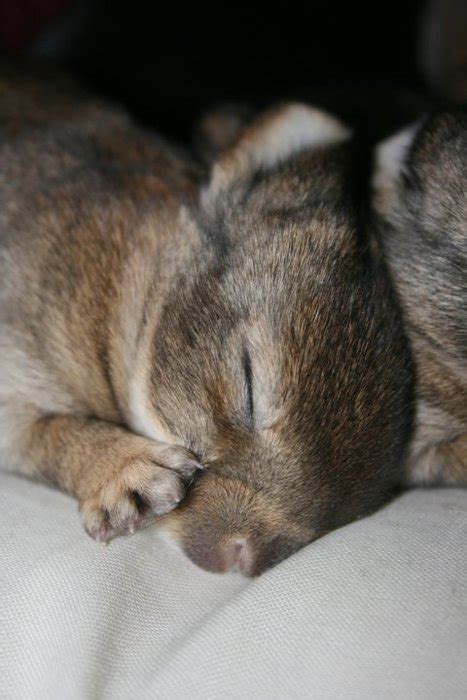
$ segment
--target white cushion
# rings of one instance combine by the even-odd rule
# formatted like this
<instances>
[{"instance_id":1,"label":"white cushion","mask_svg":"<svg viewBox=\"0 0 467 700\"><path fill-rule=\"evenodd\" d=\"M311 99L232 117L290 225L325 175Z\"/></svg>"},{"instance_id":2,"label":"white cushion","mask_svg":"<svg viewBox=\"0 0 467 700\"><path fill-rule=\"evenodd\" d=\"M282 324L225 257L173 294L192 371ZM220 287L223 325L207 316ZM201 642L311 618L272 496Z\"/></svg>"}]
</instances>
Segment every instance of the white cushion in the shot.
<instances>
[{"instance_id":1,"label":"white cushion","mask_svg":"<svg viewBox=\"0 0 467 700\"><path fill-rule=\"evenodd\" d=\"M203 572L190 563L177 548L152 529L115 541L106 548L95 543L82 532L75 502L64 495L15 476L0 474L0 698L80 698L201 698L264 698L375 699L386 698L454 700L467 697L467 492L459 490L415 491L404 495L375 515L335 532L318 541L258 579L248 581L237 575L216 575Z\"/></svg>"}]
</instances>

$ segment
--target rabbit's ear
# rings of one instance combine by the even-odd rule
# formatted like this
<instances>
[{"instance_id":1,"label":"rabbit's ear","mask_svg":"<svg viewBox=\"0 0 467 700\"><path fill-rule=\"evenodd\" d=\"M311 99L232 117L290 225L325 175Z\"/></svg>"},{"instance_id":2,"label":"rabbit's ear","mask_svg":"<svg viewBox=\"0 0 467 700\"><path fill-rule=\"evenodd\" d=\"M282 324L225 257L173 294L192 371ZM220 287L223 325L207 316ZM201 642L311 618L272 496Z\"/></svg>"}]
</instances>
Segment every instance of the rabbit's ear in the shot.
<instances>
[{"instance_id":1,"label":"rabbit's ear","mask_svg":"<svg viewBox=\"0 0 467 700\"><path fill-rule=\"evenodd\" d=\"M340 121L323 111L299 103L282 105L263 113L241 131L231 147L224 151L214 164L209 184L203 196L210 200L233 186L238 182L255 176L259 172L265 172L303 152L324 147L348 139L351 133Z\"/></svg>"},{"instance_id":2,"label":"rabbit's ear","mask_svg":"<svg viewBox=\"0 0 467 700\"><path fill-rule=\"evenodd\" d=\"M406 220L409 215L420 229L431 230L434 226L465 229L466 204L465 189L467 155L467 113L460 109L427 115L419 122L379 145L376 149L373 179L373 205L382 217L399 225L402 217Z\"/></svg>"},{"instance_id":3,"label":"rabbit's ear","mask_svg":"<svg viewBox=\"0 0 467 700\"><path fill-rule=\"evenodd\" d=\"M225 103L206 113L197 123L194 132L194 148L204 163L211 165L224 152L234 144L240 135L253 120L255 115L254 111L247 105L242 103Z\"/></svg>"},{"instance_id":4,"label":"rabbit's ear","mask_svg":"<svg viewBox=\"0 0 467 700\"><path fill-rule=\"evenodd\" d=\"M376 210L383 215L389 214L397 204L399 190L402 186L403 177L407 170L409 159L409 153L419 126L415 124L392 136L379 144L375 149L374 168L372 181L373 191L373 200Z\"/></svg>"}]
</instances>

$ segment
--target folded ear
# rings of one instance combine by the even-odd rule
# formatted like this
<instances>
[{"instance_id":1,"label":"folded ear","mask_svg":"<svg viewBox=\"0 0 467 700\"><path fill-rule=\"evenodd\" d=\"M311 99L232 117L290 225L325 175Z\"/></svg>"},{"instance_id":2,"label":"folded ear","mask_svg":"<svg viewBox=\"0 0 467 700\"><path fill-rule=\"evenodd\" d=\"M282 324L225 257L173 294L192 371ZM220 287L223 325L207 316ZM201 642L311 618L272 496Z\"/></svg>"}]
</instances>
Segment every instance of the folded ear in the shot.
<instances>
[{"instance_id":1,"label":"folded ear","mask_svg":"<svg viewBox=\"0 0 467 700\"><path fill-rule=\"evenodd\" d=\"M418 220L418 227L432 228L437 225L458 225L461 217L465 217L467 158L467 114L459 109L448 112L441 112L427 117L379 145L376 150L373 180L374 207L383 217L397 223L401 218L410 215L413 221Z\"/></svg>"},{"instance_id":2,"label":"folded ear","mask_svg":"<svg viewBox=\"0 0 467 700\"><path fill-rule=\"evenodd\" d=\"M413 125L380 143L375 149L374 166L372 182L373 190L373 202L376 209L381 215L389 215L396 206L403 183L404 176L407 172L409 160L409 153L418 129L418 125Z\"/></svg>"},{"instance_id":3,"label":"folded ear","mask_svg":"<svg viewBox=\"0 0 467 700\"><path fill-rule=\"evenodd\" d=\"M236 182L253 176L256 172L268 170L304 151L323 147L346 140L350 135L350 131L337 119L323 111L301 104L287 104L267 111L258 117L241 132L231 147L226 150L214 164L210 182L204 194L208 200L228 189Z\"/></svg>"}]
</instances>

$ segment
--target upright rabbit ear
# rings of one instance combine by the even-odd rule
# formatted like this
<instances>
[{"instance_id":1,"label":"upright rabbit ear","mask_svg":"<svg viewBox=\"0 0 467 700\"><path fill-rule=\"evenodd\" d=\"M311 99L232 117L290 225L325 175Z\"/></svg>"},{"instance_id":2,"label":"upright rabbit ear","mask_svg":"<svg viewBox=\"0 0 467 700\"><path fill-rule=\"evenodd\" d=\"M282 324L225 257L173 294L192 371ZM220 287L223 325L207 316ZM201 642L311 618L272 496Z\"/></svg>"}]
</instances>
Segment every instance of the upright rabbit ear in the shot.
<instances>
[{"instance_id":1,"label":"upright rabbit ear","mask_svg":"<svg viewBox=\"0 0 467 700\"><path fill-rule=\"evenodd\" d=\"M267 111L262 114L241 131L234 143L223 153L214 164L209 185L204 194L205 198L209 201L232 186L237 182L253 176L259 171L266 171L304 151L323 147L346 140L350 136L350 132L342 123L332 116L324 112L302 104L287 104Z\"/></svg>"}]
</instances>

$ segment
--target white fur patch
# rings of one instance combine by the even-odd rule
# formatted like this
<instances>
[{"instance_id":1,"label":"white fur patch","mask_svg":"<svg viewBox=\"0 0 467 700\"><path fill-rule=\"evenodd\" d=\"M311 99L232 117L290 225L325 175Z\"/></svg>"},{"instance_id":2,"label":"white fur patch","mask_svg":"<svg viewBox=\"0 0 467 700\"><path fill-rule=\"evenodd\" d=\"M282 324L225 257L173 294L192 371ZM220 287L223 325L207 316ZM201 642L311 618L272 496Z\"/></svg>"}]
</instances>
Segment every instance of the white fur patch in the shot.
<instances>
[{"instance_id":1,"label":"white fur patch","mask_svg":"<svg viewBox=\"0 0 467 700\"><path fill-rule=\"evenodd\" d=\"M148 384L147 377L141 373L135 375L130 382L129 401L130 423L133 430L139 434L155 441L170 444L176 444L177 442L171 432L167 430L157 418L154 411L149 406L149 400L147 388Z\"/></svg>"},{"instance_id":2,"label":"white fur patch","mask_svg":"<svg viewBox=\"0 0 467 700\"><path fill-rule=\"evenodd\" d=\"M344 140L350 137L350 132L339 120L320 110L298 104L289 106L262 129L258 139L254 139L250 145L249 154L253 165L264 167L270 167L294 154L316 147L324 147Z\"/></svg>"},{"instance_id":3,"label":"white fur patch","mask_svg":"<svg viewBox=\"0 0 467 700\"><path fill-rule=\"evenodd\" d=\"M422 400L417 403L416 430L411 444L409 464L408 482L412 485L427 485L441 476L443 463L438 447L444 443L453 440L463 427L456 424L451 415L439 408L431 405Z\"/></svg>"},{"instance_id":4,"label":"white fur patch","mask_svg":"<svg viewBox=\"0 0 467 700\"><path fill-rule=\"evenodd\" d=\"M393 204L397 188L397 184L403 171L405 159L417 131L418 125L414 125L384 141L377 146L375 154L375 165L372 183L375 194L375 203L378 210L382 213L387 213Z\"/></svg>"}]
</instances>

